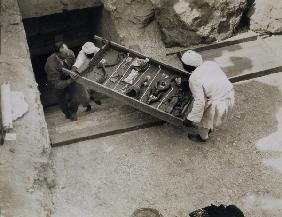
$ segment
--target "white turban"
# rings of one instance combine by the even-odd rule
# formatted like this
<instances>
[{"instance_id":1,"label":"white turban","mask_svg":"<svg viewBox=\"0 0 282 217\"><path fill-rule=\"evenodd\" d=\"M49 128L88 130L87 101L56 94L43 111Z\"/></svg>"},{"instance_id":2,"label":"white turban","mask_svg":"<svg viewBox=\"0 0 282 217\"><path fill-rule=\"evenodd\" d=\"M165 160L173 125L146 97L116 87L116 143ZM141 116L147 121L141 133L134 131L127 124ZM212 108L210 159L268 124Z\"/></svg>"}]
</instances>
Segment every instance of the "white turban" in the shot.
<instances>
[{"instance_id":1,"label":"white turban","mask_svg":"<svg viewBox=\"0 0 282 217\"><path fill-rule=\"evenodd\" d=\"M202 65L203 61L202 56L198 53L194 51L190 50L187 51L183 54L181 58L182 62L186 65L188 65L192 66L197 67L201 65Z\"/></svg>"},{"instance_id":2,"label":"white turban","mask_svg":"<svg viewBox=\"0 0 282 217\"><path fill-rule=\"evenodd\" d=\"M82 47L82 49L86 54L90 54L97 53L99 50L99 48L95 46L93 42L86 42Z\"/></svg>"}]
</instances>

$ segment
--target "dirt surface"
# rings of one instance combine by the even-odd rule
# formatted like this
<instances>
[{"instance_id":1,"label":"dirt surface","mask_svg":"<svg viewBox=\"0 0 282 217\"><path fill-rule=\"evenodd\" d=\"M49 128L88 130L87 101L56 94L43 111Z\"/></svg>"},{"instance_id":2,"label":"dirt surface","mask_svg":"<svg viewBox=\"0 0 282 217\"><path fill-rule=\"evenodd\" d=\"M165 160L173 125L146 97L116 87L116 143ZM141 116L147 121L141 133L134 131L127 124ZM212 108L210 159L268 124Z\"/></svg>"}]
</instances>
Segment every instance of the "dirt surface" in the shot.
<instances>
[{"instance_id":1,"label":"dirt surface","mask_svg":"<svg viewBox=\"0 0 282 217\"><path fill-rule=\"evenodd\" d=\"M55 161L57 184L53 192L54 197L55 211L54 217L69 216L79 216L90 217L94 216L117 217L130 216L136 208L151 207L160 211L165 217L173 216L186 217L189 212L214 203L235 204L244 212L246 216L259 217L271 216L280 217L282 212L281 207L282 190L281 167L281 125L282 91L281 87L282 73L277 74L246 82L236 84L237 102L234 113L234 117L227 123L213 133L209 141L203 145L189 141L185 130L168 125L128 133L75 144L65 147L54 149L53 155Z\"/></svg>"},{"instance_id":2,"label":"dirt surface","mask_svg":"<svg viewBox=\"0 0 282 217\"><path fill-rule=\"evenodd\" d=\"M47 185L52 184L52 174L49 163L49 156L50 152L49 139L47 128L40 100L39 94L32 69L25 34L16 0L1 0L1 44L0 67L0 83L7 81L11 82L11 87L12 91L20 91L24 93L25 99L29 106L29 112L14 123L14 128L11 132L16 134L16 141L9 141L5 142L4 146L0 146L0 204L1 216L10 217L28 216L31 217L43 217L50 216L52 209L50 193Z\"/></svg>"},{"instance_id":3,"label":"dirt surface","mask_svg":"<svg viewBox=\"0 0 282 217\"><path fill-rule=\"evenodd\" d=\"M87 140L121 133L163 124L162 121L147 114L112 99L104 96L102 100L102 105L97 105L93 102L91 102L92 108L91 112L85 112L85 109L81 105L78 111L78 121L71 121L65 118L58 106L49 107L44 110L52 146L61 146Z\"/></svg>"}]
</instances>

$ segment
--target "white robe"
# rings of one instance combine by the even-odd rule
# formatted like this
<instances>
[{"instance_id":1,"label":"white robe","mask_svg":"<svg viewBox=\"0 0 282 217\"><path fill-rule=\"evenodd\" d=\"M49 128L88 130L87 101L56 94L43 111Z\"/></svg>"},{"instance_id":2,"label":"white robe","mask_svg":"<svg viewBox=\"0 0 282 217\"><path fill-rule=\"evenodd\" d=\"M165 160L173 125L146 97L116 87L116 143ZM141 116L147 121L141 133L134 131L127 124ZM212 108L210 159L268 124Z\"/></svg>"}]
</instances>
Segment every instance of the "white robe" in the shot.
<instances>
[{"instance_id":1,"label":"white robe","mask_svg":"<svg viewBox=\"0 0 282 217\"><path fill-rule=\"evenodd\" d=\"M74 66L79 70L77 71L81 72L87 69L89 65L91 59L87 58L86 54L82 49L79 53L73 66ZM95 56L96 54L96 53L101 49L97 48L94 53Z\"/></svg>"},{"instance_id":2,"label":"white robe","mask_svg":"<svg viewBox=\"0 0 282 217\"><path fill-rule=\"evenodd\" d=\"M227 119L228 115L234 104L235 99L234 96L233 84L229 81L225 73L221 69L217 63L212 61L206 61L194 71L191 75L189 79L189 86L193 96L194 100L193 104L192 111L188 114L187 119L197 124L197 126L204 128L211 129L220 125Z\"/></svg>"}]
</instances>

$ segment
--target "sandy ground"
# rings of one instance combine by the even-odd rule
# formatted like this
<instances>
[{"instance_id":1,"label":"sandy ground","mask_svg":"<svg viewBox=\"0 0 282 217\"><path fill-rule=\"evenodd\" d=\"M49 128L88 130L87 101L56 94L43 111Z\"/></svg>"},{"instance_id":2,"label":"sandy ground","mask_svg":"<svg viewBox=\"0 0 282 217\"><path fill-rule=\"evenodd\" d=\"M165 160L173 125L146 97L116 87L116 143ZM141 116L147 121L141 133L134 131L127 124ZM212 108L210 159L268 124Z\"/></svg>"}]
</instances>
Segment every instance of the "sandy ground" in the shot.
<instances>
[{"instance_id":1,"label":"sandy ground","mask_svg":"<svg viewBox=\"0 0 282 217\"><path fill-rule=\"evenodd\" d=\"M150 207L158 209L166 217L172 216L185 217L193 210L213 203L236 204L243 210L246 216L257 217L263 217L267 216L280 217L282 213L282 143L281 139L282 131L281 127L282 115L282 73L279 73L235 85L237 96L237 102L232 119L212 134L210 140L204 144L200 144L189 141L185 130L166 125L105 138L93 140L53 149L53 158L55 162L57 185L53 191L55 208L54 217L67 216L71 217L80 216L118 217L129 216L136 209L142 207Z\"/></svg>"}]
</instances>

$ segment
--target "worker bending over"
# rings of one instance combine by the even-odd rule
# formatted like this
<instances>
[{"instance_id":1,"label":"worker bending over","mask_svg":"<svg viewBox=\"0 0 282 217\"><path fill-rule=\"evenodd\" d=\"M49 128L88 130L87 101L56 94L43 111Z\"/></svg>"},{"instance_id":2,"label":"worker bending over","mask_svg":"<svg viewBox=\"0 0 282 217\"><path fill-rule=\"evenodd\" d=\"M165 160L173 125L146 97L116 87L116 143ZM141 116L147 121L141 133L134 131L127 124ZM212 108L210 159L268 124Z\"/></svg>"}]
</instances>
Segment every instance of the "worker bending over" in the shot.
<instances>
[{"instance_id":1,"label":"worker bending over","mask_svg":"<svg viewBox=\"0 0 282 217\"><path fill-rule=\"evenodd\" d=\"M189 79L189 87L192 93L194 100L192 110L188 115L184 123L187 127L196 127L197 131L197 134L188 133L188 137L192 140L205 142L209 138L209 134L214 128L220 126L227 118L235 102L233 85L228 79L225 73L221 69L217 63L213 61L207 61L203 62L201 55L196 52L189 50L182 55L181 60L185 69L192 73Z\"/></svg>"},{"instance_id":2,"label":"worker bending over","mask_svg":"<svg viewBox=\"0 0 282 217\"><path fill-rule=\"evenodd\" d=\"M99 83L100 79L102 79L103 78L99 78L99 74L98 74L93 71L95 69L89 65L91 60L97 53L100 49L101 48L96 47L93 42L86 42L82 47L81 51L80 51L72 68L72 70L77 72L79 73L87 70L89 74L90 73L94 72L95 74L95 78L94 80ZM90 95L90 99L92 99L96 104L101 105L101 101L97 99L97 97L95 91L91 89L89 89L87 90ZM99 62L100 65L105 63L105 60L103 59Z\"/></svg>"}]
</instances>

